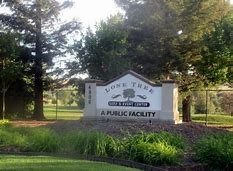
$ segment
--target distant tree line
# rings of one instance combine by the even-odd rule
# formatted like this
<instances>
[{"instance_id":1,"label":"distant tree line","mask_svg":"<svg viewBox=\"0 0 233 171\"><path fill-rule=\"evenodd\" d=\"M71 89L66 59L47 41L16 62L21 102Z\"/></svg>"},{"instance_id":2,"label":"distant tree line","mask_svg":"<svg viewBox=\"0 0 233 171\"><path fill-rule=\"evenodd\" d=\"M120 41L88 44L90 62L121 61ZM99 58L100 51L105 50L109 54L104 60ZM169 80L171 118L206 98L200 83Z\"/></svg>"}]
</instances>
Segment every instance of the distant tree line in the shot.
<instances>
[{"instance_id":1,"label":"distant tree line","mask_svg":"<svg viewBox=\"0 0 233 171\"><path fill-rule=\"evenodd\" d=\"M192 96L193 97L192 104L192 113L197 114L206 114L204 113L213 114L226 114L233 115L233 91L219 91L215 90L217 91L207 91L209 92L203 91L193 91Z\"/></svg>"}]
</instances>

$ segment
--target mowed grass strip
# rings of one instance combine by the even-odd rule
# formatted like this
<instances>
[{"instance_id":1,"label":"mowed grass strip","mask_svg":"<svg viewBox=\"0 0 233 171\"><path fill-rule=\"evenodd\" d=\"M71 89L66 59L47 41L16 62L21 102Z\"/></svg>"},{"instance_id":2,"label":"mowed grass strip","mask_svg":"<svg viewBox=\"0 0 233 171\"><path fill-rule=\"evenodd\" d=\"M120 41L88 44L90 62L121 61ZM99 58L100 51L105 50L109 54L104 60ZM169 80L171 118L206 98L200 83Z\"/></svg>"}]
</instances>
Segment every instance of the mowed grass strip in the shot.
<instances>
[{"instance_id":1,"label":"mowed grass strip","mask_svg":"<svg viewBox=\"0 0 233 171\"><path fill-rule=\"evenodd\" d=\"M82 116L83 118L83 111L79 109L75 106L59 106L57 109L57 119L59 120L79 120ZM46 119L47 119L55 120L56 118L56 107L54 106L45 106L44 108L44 112Z\"/></svg>"},{"instance_id":2,"label":"mowed grass strip","mask_svg":"<svg viewBox=\"0 0 233 171\"><path fill-rule=\"evenodd\" d=\"M208 114L207 117L207 122L209 125L218 126L233 126L233 116L229 115L219 114ZM205 121L206 115L204 114L193 114L192 117L192 121L199 123L205 123Z\"/></svg>"},{"instance_id":3,"label":"mowed grass strip","mask_svg":"<svg viewBox=\"0 0 233 171\"><path fill-rule=\"evenodd\" d=\"M130 168L116 165L113 165L108 163L98 162L83 160L70 159L58 157L44 156L34 156L12 155L2 155L4 154L0 155L0 170L5 170L5 171L9 170L24 171L42 171L40 170L47 171L62 171L66 170L73 171L99 171L97 170L106 171L137 171L137 169Z\"/></svg>"}]
</instances>

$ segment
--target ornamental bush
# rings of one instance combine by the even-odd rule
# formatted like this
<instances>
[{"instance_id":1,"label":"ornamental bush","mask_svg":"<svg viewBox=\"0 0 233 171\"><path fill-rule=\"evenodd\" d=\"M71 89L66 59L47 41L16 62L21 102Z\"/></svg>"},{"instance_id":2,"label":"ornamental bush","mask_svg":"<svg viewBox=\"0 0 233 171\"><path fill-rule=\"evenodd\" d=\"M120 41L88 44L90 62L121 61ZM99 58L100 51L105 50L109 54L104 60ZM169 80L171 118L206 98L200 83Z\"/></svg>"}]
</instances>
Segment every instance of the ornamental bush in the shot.
<instances>
[{"instance_id":1,"label":"ornamental bush","mask_svg":"<svg viewBox=\"0 0 233 171\"><path fill-rule=\"evenodd\" d=\"M182 137L165 132L147 134L142 132L142 133L134 135L127 135L124 137L116 138L101 132L93 131L76 131L59 135L47 128L32 128L14 127L10 126L0 126L0 148L6 149L9 147L13 147L20 151L39 152L58 152L75 153L83 155L91 155L105 157L113 157L121 159L125 159L157 166L160 165L173 165L178 164L181 158L185 147L183 138Z\"/></svg>"},{"instance_id":2,"label":"ornamental bush","mask_svg":"<svg viewBox=\"0 0 233 171\"><path fill-rule=\"evenodd\" d=\"M0 132L0 147L4 149L5 148L12 147L20 149L24 149L25 147L25 145L27 141L27 137L19 133L14 131L10 132L9 129L2 129L1 127Z\"/></svg>"},{"instance_id":3,"label":"ornamental bush","mask_svg":"<svg viewBox=\"0 0 233 171\"><path fill-rule=\"evenodd\" d=\"M117 140L116 140L112 137L103 133L95 131L84 132L78 131L80 132L75 132L71 133L64 138L66 143L66 145L70 146L70 149L69 150L73 148L73 150L79 154L86 155L105 156L113 156L113 155L118 149L118 144L116 144Z\"/></svg>"},{"instance_id":4,"label":"ornamental bush","mask_svg":"<svg viewBox=\"0 0 233 171\"><path fill-rule=\"evenodd\" d=\"M11 126L10 125L9 120L0 120L0 128L7 127Z\"/></svg>"},{"instance_id":5,"label":"ornamental bush","mask_svg":"<svg viewBox=\"0 0 233 171\"><path fill-rule=\"evenodd\" d=\"M59 150L60 144L58 143L60 143L58 135L56 133L49 129L43 128L35 128L31 130L31 131L27 136L27 142L25 150L33 152L56 152Z\"/></svg>"},{"instance_id":6,"label":"ornamental bush","mask_svg":"<svg viewBox=\"0 0 233 171\"><path fill-rule=\"evenodd\" d=\"M121 155L119 155L123 158L124 158L147 164L156 165L174 165L178 164L181 158L183 153L183 149L185 148L184 144L184 140L179 136L173 135L169 133L165 132L160 132L162 133L153 133L147 134L143 133L127 137L122 141L123 151L120 151Z\"/></svg>"},{"instance_id":7,"label":"ornamental bush","mask_svg":"<svg viewBox=\"0 0 233 171\"><path fill-rule=\"evenodd\" d=\"M197 143L194 148L196 155L196 159L200 162L208 164L211 167L215 169L221 169L233 167L233 134L231 133L226 134L221 133L223 134L217 134L206 136L201 139Z\"/></svg>"}]
</instances>

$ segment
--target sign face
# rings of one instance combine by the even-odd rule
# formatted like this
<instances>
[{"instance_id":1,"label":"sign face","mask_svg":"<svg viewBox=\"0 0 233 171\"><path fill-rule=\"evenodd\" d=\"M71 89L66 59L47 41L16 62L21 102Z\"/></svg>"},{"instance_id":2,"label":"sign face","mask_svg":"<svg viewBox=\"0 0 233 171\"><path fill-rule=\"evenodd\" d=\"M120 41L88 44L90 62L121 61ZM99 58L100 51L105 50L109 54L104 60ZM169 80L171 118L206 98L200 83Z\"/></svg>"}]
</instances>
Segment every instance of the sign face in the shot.
<instances>
[{"instance_id":1,"label":"sign face","mask_svg":"<svg viewBox=\"0 0 233 171\"><path fill-rule=\"evenodd\" d=\"M157 114L161 109L161 86L156 86L148 81L147 82L129 73L105 85L101 85L97 86L97 92L96 96L97 100L97 115L102 116L125 117L139 117L146 118L151 117L155 118Z\"/></svg>"},{"instance_id":2,"label":"sign face","mask_svg":"<svg viewBox=\"0 0 233 171\"><path fill-rule=\"evenodd\" d=\"M164 81L159 85L154 83L140 75L132 71L128 71L114 79L104 83L100 81L94 80L87 80L85 84L85 102L84 117L88 118L101 119L120 119L124 120L131 119L136 119L140 120L144 119L151 120L153 119L158 120L168 121L174 123L179 123L179 115L177 105L178 90L177 86L173 80L168 80Z\"/></svg>"}]
</instances>

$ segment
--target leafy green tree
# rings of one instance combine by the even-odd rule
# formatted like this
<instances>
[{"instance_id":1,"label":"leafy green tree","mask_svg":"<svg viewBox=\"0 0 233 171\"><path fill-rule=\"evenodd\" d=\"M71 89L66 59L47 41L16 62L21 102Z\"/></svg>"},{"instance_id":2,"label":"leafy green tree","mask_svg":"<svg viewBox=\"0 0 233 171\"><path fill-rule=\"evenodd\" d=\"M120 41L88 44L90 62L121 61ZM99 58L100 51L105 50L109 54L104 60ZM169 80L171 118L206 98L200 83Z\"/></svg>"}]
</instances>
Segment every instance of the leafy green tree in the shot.
<instances>
[{"instance_id":1,"label":"leafy green tree","mask_svg":"<svg viewBox=\"0 0 233 171\"><path fill-rule=\"evenodd\" d=\"M58 92L56 93L58 93L57 97L59 101L60 101L63 106L66 106L69 101L71 95L71 91L64 90L60 89L62 90L58 90Z\"/></svg>"},{"instance_id":2,"label":"leafy green tree","mask_svg":"<svg viewBox=\"0 0 233 171\"><path fill-rule=\"evenodd\" d=\"M191 105L191 90L203 86L207 77L204 76L197 67L202 59L202 55L203 50L206 46L203 41L205 36L211 34L214 30L215 26L230 10L230 5L229 1L215 0L208 0L204 1L200 0L170 0L166 1L162 0L116 0L117 4L125 10L126 19L124 25L129 32L128 41L130 45L128 49L128 55L134 70L145 75L150 78L156 80L163 78L168 79L172 78L179 81L179 88L184 97L182 103L183 122L191 121L190 109Z\"/></svg>"},{"instance_id":3,"label":"leafy green tree","mask_svg":"<svg viewBox=\"0 0 233 171\"><path fill-rule=\"evenodd\" d=\"M195 115L196 114L203 114L207 112L209 114L213 114L217 112L220 113L220 107L219 98L217 96L216 92L211 92L210 90L207 94L206 92L207 91L194 91L192 94L192 102ZM206 96L207 95L207 98Z\"/></svg>"},{"instance_id":4,"label":"leafy green tree","mask_svg":"<svg viewBox=\"0 0 233 171\"><path fill-rule=\"evenodd\" d=\"M1 117L13 118L14 117L25 117L30 115L30 105L32 101L31 95L32 79L31 72L29 69L29 61L31 56L29 49L20 46L20 37L16 34L8 32L1 32L0 35L0 82L1 82L0 86L1 92L0 96L1 110L0 108L1 113Z\"/></svg>"},{"instance_id":5,"label":"leafy green tree","mask_svg":"<svg viewBox=\"0 0 233 171\"><path fill-rule=\"evenodd\" d=\"M33 65L32 69L34 76L34 113L33 117L39 120L44 118L43 109L43 100L44 80L45 72L46 68L53 64L52 59L67 52L68 39L68 35L79 29L79 23L75 21L68 22L63 24L58 24L58 18L60 11L72 5L71 1L65 1L61 4L55 0L16 0L18 1L10 0L5 0L4 2L5 7L9 7L11 13L0 13L0 21L2 25L1 29L5 29L7 28L15 30L23 36L23 41L24 45L30 48L32 53L33 59Z\"/></svg>"},{"instance_id":6,"label":"leafy green tree","mask_svg":"<svg viewBox=\"0 0 233 171\"><path fill-rule=\"evenodd\" d=\"M233 71L232 67L233 63L233 11L232 9L228 16L225 16L217 25L216 23L215 28L211 33L211 34L205 36L203 41L205 45L205 46L202 51L202 58L196 65L197 68L202 75L206 77L206 80L208 80L210 85L211 84L218 84L227 83L232 84L233 82Z\"/></svg>"},{"instance_id":7,"label":"leafy green tree","mask_svg":"<svg viewBox=\"0 0 233 171\"><path fill-rule=\"evenodd\" d=\"M19 45L19 41L16 40L15 35L8 33L1 33L0 36L0 62L1 66L0 71L0 79L2 82L1 88L2 98L2 118L5 119L6 109L6 94L10 86L22 73L22 63L19 59L20 50Z\"/></svg>"},{"instance_id":8,"label":"leafy green tree","mask_svg":"<svg viewBox=\"0 0 233 171\"><path fill-rule=\"evenodd\" d=\"M220 101L220 106L224 112L229 114L233 115L233 93L231 92L225 92L220 94L219 93Z\"/></svg>"},{"instance_id":9,"label":"leafy green tree","mask_svg":"<svg viewBox=\"0 0 233 171\"><path fill-rule=\"evenodd\" d=\"M193 104L192 102L193 105L195 115L196 114L202 114L206 113L206 93L203 91L196 91L192 93L193 101L192 99Z\"/></svg>"},{"instance_id":10,"label":"leafy green tree","mask_svg":"<svg viewBox=\"0 0 233 171\"><path fill-rule=\"evenodd\" d=\"M85 104L84 94L83 94L79 91L77 90L75 90L71 92L70 98L68 102L69 106L70 105L74 103L76 103L78 108L81 109L83 109Z\"/></svg>"},{"instance_id":11,"label":"leafy green tree","mask_svg":"<svg viewBox=\"0 0 233 171\"><path fill-rule=\"evenodd\" d=\"M94 33L89 29L86 34L81 40L75 44L72 48L77 60L73 62L68 64L68 68L70 68L70 73L71 75L79 73L88 73L91 79L95 79L108 80L119 74L123 72L129 68L129 61L125 57L127 50L127 31L123 30L122 25L123 19L121 15L111 16L106 22L102 22L96 27L96 31Z\"/></svg>"}]
</instances>

